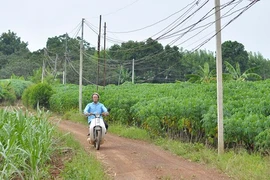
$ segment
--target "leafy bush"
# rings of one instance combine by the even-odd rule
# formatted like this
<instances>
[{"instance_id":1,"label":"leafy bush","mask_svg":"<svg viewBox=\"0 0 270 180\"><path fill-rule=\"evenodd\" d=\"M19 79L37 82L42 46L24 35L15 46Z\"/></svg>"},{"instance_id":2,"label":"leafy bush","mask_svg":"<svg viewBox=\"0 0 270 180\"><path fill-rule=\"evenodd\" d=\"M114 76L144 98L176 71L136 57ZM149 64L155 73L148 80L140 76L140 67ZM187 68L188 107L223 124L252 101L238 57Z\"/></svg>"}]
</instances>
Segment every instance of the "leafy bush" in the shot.
<instances>
[{"instance_id":1,"label":"leafy bush","mask_svg":"<svg viewBox=\"0 0 270 180\"><path fill-rule=\"evenodd\" d=\"M6 102L4 103L14 104L14 103L16 99L16 97L14 89L12 87L10 82L8 81L0 81L0 102Z\"/></svg>"},{"instance_id":2,"label":"leafy bush","mask_svg":"<svg viewBox=\"0 0 270 180\"><path fill-rule=\"evenodd\" d=\"M16 96L17 99L21 99L23 92L26 88L32 85L33 83L29 81L26 81L18 79L12 79L11 81L10 79L11 85L13 88L15 92Z\"/></svg>"},{"instance_id":3,"label":"leafy bush","mask_svg":"<svg viewBox=\"0 0 270 180\"><path fill-rule=\"evenodd\" d=\"M22 80L23 79L4 79L0 80L0 102L6 102L4 103L14 104L15 101L19 99L21 99L23 91L32 84L31 82Z\"/></svg>"},{"instance_id":4,"label":"leafy bush","mask_svg":"<svg viewBox=\"0 0 270 180\"><path fill-rule=\"evenodd\" d=\"M270 129L267 129L258 134L255 138L256 142L255 145L257 150L264 154L266 154L270 155Z\"/></svg>"},{"instance_id":5,"label":"leafy bush","mask_svg":"<svg viewBox=\"0 0 270 180\"><path fill-rule=\"evenodd\" d=\"M22 96L24 90L28 87L33 84L32 82L23 80L24 79L3 79L5 80L0 80L0 82L6 83L10 83L10 89L11 87L14 91L17 99L20 99Z\"/></svg>"},{"instance_id":6,"label":"leafy bush","mask_svg":"<svg viewBox=\"0 0 270 180\"><path fill-rule=\"evenodd\" d=\"M50 98L53 94L54 93L51 86L49 84L45 83L40 83L31 86L25 90L22 97L23 103L27 106L31 106L32 108L36 108L37 106L38 105L42 107L49 108L49 100Z\"/></svg>"}]
</instances>

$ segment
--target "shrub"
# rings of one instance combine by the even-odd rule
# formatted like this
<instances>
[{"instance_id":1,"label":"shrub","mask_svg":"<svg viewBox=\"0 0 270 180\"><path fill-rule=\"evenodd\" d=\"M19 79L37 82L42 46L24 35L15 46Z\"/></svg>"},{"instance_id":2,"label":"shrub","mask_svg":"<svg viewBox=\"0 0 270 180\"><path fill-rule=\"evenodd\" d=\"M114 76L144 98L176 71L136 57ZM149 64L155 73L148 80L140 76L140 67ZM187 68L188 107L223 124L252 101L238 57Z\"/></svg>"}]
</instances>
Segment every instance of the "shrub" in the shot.
<instances>
[{"instance_id":1,"label":"shrub","mask_svg":"<svg viewBox=\"0 0 270 180\"><path fill-rule=\"evenodd\" d=\"M8 81L1 81L0 84L0 102L11 103L9 104L14 104L14 103L16 99L16 97L14 89L12 87L10 82Z\"/></svg>"},{"instance_id":2,"label":"shrub","mask_svg":"<svg viewBox=\"0 0 270 180\"><path fill-rule=\"evenodd\" d=\"M29 107L30 105L32 108L36 108L37 106L38 105L42 107L49 108L49 100L50 98L53 94L54 93L51 86L49 84L45 83L38 83L26 89L22 96L23 104Z\"/></svg>"},{"instance_id":3,"label":"shrub","mask_svg":"<svg viewBox=\"0 0 270 180\"><path fill-rule=\"evenodd\" d=\"M270 129L266 129L266 130L258 134L255 139L256 141L255 146L258 151L264 154L266 154L270 155Z\"/></svg>"}]
</instances>

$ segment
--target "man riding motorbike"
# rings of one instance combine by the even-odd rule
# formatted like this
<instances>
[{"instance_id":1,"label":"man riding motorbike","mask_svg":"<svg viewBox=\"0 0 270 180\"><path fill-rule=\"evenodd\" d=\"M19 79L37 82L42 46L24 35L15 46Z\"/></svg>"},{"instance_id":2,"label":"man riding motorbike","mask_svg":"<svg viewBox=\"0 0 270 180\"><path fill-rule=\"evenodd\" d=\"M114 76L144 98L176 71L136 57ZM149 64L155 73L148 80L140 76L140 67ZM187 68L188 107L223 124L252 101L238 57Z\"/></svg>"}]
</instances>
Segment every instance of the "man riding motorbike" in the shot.
<instances>
[{"instance_id":1,"label":"man riding motorbike","mask_svg":"<svg viewBox=\"0 0 270 180\"><path fill-rule=\"evenodd\" d=\"M84 110L84 115L88 117L88 122L89 126L91 122L95 117L94 114L100 114L102 119L103 119L102 116L106 116L109 115L108 109L101 103L99 101L99 97L100 97L98 93L94 93L93 92L92 97L93 102L87 104ZM105 124L106 129L108 129L108 124L103 120Z\"/></svg>"}]
</instances>

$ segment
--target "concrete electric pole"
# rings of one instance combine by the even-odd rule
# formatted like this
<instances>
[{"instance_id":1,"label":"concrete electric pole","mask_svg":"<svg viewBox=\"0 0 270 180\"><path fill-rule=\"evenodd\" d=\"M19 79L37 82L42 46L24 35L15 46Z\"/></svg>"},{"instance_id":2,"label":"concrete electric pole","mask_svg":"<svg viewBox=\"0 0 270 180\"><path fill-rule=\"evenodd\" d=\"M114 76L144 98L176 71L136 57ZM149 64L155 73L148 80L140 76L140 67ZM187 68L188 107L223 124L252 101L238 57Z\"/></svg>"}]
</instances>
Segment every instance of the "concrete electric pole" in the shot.
<instances>
[{"instance_id":1,"label":"concrete electric pole","mask_svg":"<svg viewBox=\"0 0 270 180\"><path fill-rule=\"evenodd\" d=\"M223 128L223 92L222 73L222 60L221 41L221 28L220 9L220 0L215 0L215 12L216 38L216 59L217 79L217 105L218 125L218 154L223 154L224 152L224 147Z\"/></svg>"},{"instance_id":2,"label":"concrete electric pole","mask_svg":"<svg viewBox=\"0 0 270 180\"><path fill-rule=\"evenodd\" d=\"M100 19L98 20L100 20L99 24L99 28L98 41L98 48L97 46L98 50L98 53L97 51L98 55L98 59L97 62L98 60L97 65L97 82L96 83L97 87L97 91L98 91L99 77L99 67L100 53L100 44L101 30L101 16L100 14Z\"/></svg>"},{"instance_id":3,"label":"concrete electric pole","mask_svg":"<svg viewBox=\"0 0 270 180\"><path fill-rule=\"evenodd\" d=\"M79 112L82 112L82 78L83 62L83 41L84 25L84 17L82 20L82 29L81 34L80 49L80 64L79 79Z\"/></svg>"},{"instance_id":4,"label":"concrete electric pole","mask_svg":"<svg viewBox=\"0 0 270 180\"><path fill-rule=\"evenodd\" d=\"M104 24L104 89L106 85L106 21Z\"/></svg>"}]
</instances>

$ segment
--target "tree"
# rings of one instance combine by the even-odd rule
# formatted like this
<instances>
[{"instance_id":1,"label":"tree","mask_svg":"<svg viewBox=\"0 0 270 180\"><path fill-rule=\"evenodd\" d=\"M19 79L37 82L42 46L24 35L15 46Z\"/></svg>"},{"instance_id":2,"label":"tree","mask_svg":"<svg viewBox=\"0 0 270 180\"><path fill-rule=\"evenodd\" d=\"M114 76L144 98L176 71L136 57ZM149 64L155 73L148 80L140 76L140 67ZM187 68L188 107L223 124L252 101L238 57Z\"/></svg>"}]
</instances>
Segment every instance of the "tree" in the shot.
<instances>
[{"instance_id":1,"label":"tree","mask_svg":"<svg viewBox=\"0 0 270 180\"><path fill-rule=\"evenodd\" d=\"M207 63L209 67L209 69L213 69L213 71L216 69L215 64L215 59L213 54L214 53L203 50L197 50L199 51L191 52L186 51L182 53L183 55L183 56L180 60L180 64L182 73L182 77L184 74L186 81L186 79L189 75L188 74L197 74L198 68L201 65Z\"/></svg>"},{"instance_id":2,"label":"tree","mask_svg":"<svg viewBox=\"0 0 270 180\"><path fill-rule=\"evenodd\" d=\"M17 55L12 55L8 56L8 62L9 62L5 67L0 69L0 78L10 78L13 74L17 76L23 76L26 80L27 78L27 77L32 75L34 69L36 69L40 67L40 66L38 63L34 62L29 59L24 58Z\"/></svg>"},{"instance_id":3,"label":"tree","mask_svg":"<svg viewBox=\"0 0 270 180\"><path fill-rule=\"evenodd\" d=\"M22 41L21 41L20 37L17 36L16 33L12 32L10 30L6 33L2 33L2 35L0 37L0 52L5 55L10 55L16 53L29 53L29 49L27 48L28 44Z\"/></svg>"},{"instance_id":4,"label":"tree","mask_svg":"<svg viewBox=\"0 0 270 180\"><path fill-rule=\"evenodd\" d=\"M222 44L222 56L223 62L227 61L228 63L233 64L239 63L242 72L248 69L248 59L249 59L247 51L245 49L244 45L236 41L227 41ZM224 66L224 63L223 64Z\"/></svg>"},{"instance_id":5,"label":"tree","mask_svg":"<svg viewBox=\"0 0 270 180\"><path fill-rule=\"evenodd\" d=\"M6 64L8 64L8 56L7 55L3 55L0 51L0 69L5 67Z\"/></svg>"},{"instance_id":6,"label":"tree","mask_svg":"<svg viewBox=\"0 0 270 180\"><path fill-rule=\"evenodd\" d=\"M180 60L182 56L182 54L177 46L174 46L172 47L168 45L166 45L160 56L160 58L156 68L158 69L158 70L155 77L154 82L162 83L167 82L175 82L176 79L181 79L182 68L180 64Z\"/></svg>"},{"instance_id":7,"label":"tree","mask_svg":"<svg viewBox=\"0 0 270 180\"><path fill-rule=\"evenodd\" d=\"M79 77L79 73L80 45L80 37L74 38L70 38L68 35L64 34L62 35L48 38L46 45L46 51L45 55L48 62L53 63L56 68L54 75L59 76L56 78L61 79L62 77L62 71L63 73L66 58L67 58L66 67L67 72L66 77L67 83L71 83L78 84ZM90 46L90 43L83 41L84 48L83 75L83 84L85 85L91 82L96 82L92 80L96 78L96 74L92 75L95 71L96 67L89 63L89 59L93 57L95 53L95 48ZM57 55L57 61L55 60ZM66 52L66 47L67 49L67 55ZM55 65L56 62L56 67Z\"/></svg>"},{"instance_id":8,"label":"tree","mask_svg":"<svg viewBox=\"0 0 270 180\"><path fill-rule=\"evenodd\" d=\"M270 73L269 75L270 69L270 60L267 60L267 59L263 57L263 55L259 53L255 53L249 52L249 59L248 63L249 67L258 67L257 71L256 72L264 79L270 78Z\"/></svg>"},{"instance_id":9,"label":"tree","mask_svg":"<svg viewBox=\"0 0 270 180\"><path fill-rule=\"evenodd\" d=\"M226 69L229 73L232 79L238 81L245 81L252 78L255 80L257 80L261 79L261 76L253 72L257 69L256 67L247 69L242 75L241 72L239 63L236 63L236 68L233 67L229 62L225 61Z\"/></svg>"},{"instance_id":10,"label":"tree","mask_svg":"<svg viewBox=\"0 0 270 180\"><path fill-rule=\"evenodd\" d=\"M205 67L199 66L199 71L198 69L197 74L189 74L185 76L188 78L190 79L187 81L194 82L198 82L209 83L216 79L215 76L215 70L211 70L210 72L209 64L206 62L205 61L204 66Z\"/></svg>"},{"instance_id":11,"label":"tree","mask_svg":"<svg viewBox=\"0 0 270 180\"><path fill-rule=\"evenodd\" d=\"M161 56L164 52L162 44L161 44L154 40L150 38L145 41L146 42L129 41L121 44L121 46L117 45L112 46L109 50L108 54L110 55L111 59L112 60L108 60L108 65L113 65L117 67L116 65L120 66L121 65L128 70L131 71L132 63L132 59L136 60L135 61L135 71L137 82L143 82L147 81L148 82L153 80L156 75L161 75L163 76L161 72L161 71L165 70L161 68L162 60L162 56ZM149 76L150 74L154 76L150 77ZM116 67L115 70L117 71Z\"/></svg>"}]
</instances>

